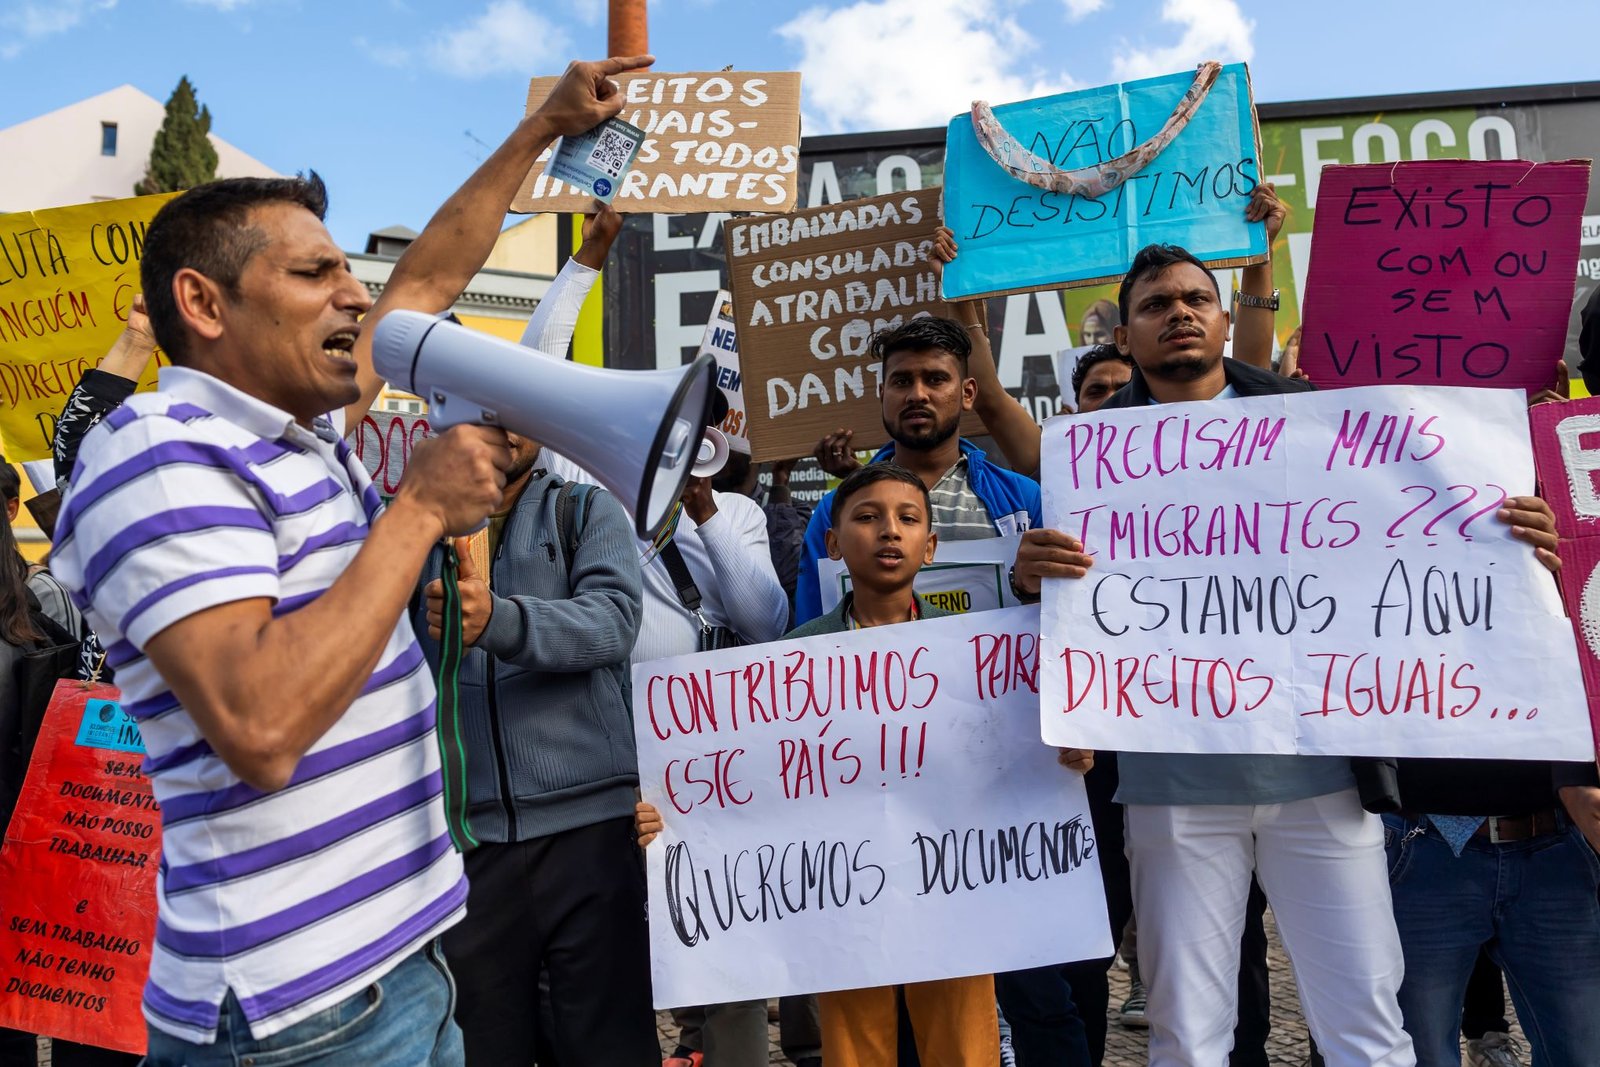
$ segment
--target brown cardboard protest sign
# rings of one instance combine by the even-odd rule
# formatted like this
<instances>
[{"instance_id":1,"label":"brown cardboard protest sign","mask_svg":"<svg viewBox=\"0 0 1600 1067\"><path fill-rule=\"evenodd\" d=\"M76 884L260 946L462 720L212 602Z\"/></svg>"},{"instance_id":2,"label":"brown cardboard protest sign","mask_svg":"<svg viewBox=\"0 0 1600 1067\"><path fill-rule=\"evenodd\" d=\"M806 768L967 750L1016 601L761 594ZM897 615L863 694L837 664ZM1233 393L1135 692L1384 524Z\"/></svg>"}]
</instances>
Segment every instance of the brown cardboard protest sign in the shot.
<instances>
[{"instance_id":1,"label":"brown cardboard protest sign","mask_svg":"<svg viewBox=\"0 0 1600 1067\"><path fill-rule=\"evenodd\" d=\"M821 436L842 427L855 430L854 447L871 447L887 442L878 395L881 368L867 353L871 334L921 315L951 315L949 307L940 299L931 254L938 225L939 188L854 200L784 216L729 220L724 227L740 349L752 458L755 462L809 455ZM962 431L981 433L981 424L969 417Z\"/></svg>"},{"instance_id":2,"label":"brown cardboard protest sign","mask_svg":"<svg viewBox=\"0 0 1600 1067\"><path fill-rule=\"evenodd\" d=\"M684 213L705 211L786 212L796 204L800 132L800 74L791 72L724 72L671 74L650 72L618 76L626 102L620 117L645 131L646 137L612 204L620 212ZM593 209L594 198L545 176L543 156L527 178L512 208L519 212L580 212ZM530 114L544 101L558 79L541 76L531 81L526 108Z\"/></svg>"}]
</instances>

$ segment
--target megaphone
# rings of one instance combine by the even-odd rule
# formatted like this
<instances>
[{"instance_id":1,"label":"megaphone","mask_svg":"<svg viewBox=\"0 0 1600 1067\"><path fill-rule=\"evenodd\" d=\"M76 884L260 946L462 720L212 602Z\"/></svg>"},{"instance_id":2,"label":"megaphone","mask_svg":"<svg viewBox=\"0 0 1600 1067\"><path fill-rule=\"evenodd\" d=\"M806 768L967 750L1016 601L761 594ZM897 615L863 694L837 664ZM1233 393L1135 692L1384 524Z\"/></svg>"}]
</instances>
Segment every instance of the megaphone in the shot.
<instances>
[{"instance_id":1,"label":"megaphone","mask_svg":"<svg viewBox=\"0 0 1600 1067\"><path fill-rule=\"evenodd\" d=\"M633 514L637 535L651 540L668 521L695 464L715 388L715 360L705 352L684 370L640 371L607 370L559 360L514 342L500 339L416 311L394 310L383 318L373 336L374 367L385 379L422 397L429 405L429 421L436 429L469 422L496 426L547 445L583 466Z\"/></svg>"},{"instance_id":2,"label":"megaphone","mask_svg":"<svg viewBox=\"0 0 1600 1067\"><path fill-rule=\"evenodd\" d=\"M699 444L695 462L691 470L692 477L705 478L716 474L721 471L726 464L729 456L729 445L727 437L716 427L707 427Z\"/></svg>"}]
</instances>

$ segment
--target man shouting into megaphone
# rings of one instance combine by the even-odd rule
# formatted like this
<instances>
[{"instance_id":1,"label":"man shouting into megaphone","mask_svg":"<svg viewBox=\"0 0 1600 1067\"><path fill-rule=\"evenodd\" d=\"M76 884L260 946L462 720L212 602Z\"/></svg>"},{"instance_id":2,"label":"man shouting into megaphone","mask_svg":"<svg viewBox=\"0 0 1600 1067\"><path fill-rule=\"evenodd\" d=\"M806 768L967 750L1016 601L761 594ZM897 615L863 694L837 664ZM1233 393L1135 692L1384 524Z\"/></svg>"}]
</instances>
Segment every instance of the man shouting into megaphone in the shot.
<instances>
[{"instance_id":1,"label":"man shouting into megaphone","mask_svg":"<svg viewBox=\"0 0 1600 1067\"><path fill-rule=\"evenodd\" d=\"M442 802L450 789L435 736L435 690L405 611L425 556L443 535L467 533L499 506L512 456L501 430L462 426L418 447L387 511L326 414L343 408L352 426L378 392L368 356L370 330L392 309L444 310L487 257L510 199L537 157L558 135L582 133L619 112L623 101L612 76L650 64L647 56L572 64L545 102L444 206L400 262L376 307L322 223L327 199L320 179L234 179L197 187L166 204L149 227L141 271L152 330L172 361L154 394L134 397L87 436L59 524L53 565L101 634L149 754L145 766L163 813L163 873L151 971L144 1002L152 1066L258 1062L396 1067L464 1062L439 935L462 918L467 889Z\"/></svg>"}]
</instances>

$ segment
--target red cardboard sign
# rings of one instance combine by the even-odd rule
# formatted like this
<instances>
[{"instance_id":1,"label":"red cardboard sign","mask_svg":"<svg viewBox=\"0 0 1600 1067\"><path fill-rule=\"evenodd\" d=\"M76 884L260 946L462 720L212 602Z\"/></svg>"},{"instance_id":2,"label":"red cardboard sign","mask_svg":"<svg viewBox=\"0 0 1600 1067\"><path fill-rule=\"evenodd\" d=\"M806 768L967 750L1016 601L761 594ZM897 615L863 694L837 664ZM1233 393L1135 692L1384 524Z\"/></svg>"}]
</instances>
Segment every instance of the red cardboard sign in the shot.
<instances>
[{"instance_id":1,"label":"red cardboard sign","mask_svg":"<svg viewBox=\"0 0 1600 1067\"><path fill-rule=\"evenodd\" d=\"M1590 713L1600 752L1600 397L1567 402L1542 404L1530 410L1532 440L1541 493L1555 513L1563 565L1559 573L1563 598L1576 635Z\"/></svg>"},{"instance_id":2,"label":"red cardboard sign","mask_svg":"<svg viewBox=\"0 0 1600 1067\"><path fill-rule=\"evenodd\" d=\"M118 703L119 691L110 686L62 680L56 686L0 857L0 1026L132 1053L145 1052L146 1031L140 1008L156 923L156 873L160 852L160 818L149 782L139 770L144 753L135 724Z\"/></svg>"},{"instance_id":3,"label":"red cardboard sign","mask_svg":"<svg viewBox=\"0 0 1600 1067\"><path fill-rule=\"evenodd\" d=\"M1567 331L1590 165L1588 160L1559 162L1441 160L1325 167L1322 173L1304 301L1300 365L1320 388L1391 384L1515 387L1534 392L1551 384Z\"/></svg>"}]
</instances>

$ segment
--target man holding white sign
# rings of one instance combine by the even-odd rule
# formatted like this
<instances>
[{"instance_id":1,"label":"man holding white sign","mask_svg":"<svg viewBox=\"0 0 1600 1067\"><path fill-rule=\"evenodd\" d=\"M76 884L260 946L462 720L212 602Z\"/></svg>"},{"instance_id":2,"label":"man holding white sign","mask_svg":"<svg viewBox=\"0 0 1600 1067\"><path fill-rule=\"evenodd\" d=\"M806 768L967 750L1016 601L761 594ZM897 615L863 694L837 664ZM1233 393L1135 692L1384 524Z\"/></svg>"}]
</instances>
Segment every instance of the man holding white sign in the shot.
<instances>
[{"instance_id":1,"label":"man holding white sign","mask_svg":"<svg viewBox=\"0 0 1600 1067\"><path fill-rule=\"evenodd\" d=\"M1411 1064L1415 1059L1396 1004L1402 957L1387 897L1382 825L1362 808L1348 758L1293 755L1293 743L1231 748L1228 739L1194 742L1184 724L1201 713L1224 735L1257 729L1248 713L1290 669L1272 664L1287 643L1271 633L1249 649L1258 659L1230 665L1226 680L1216 666L1179 677L1171 652L1128 661L1149 675L1121 684L1097 721L1086 706L1063 715L1065 686L1082 692L1088 652L1060 647L1068 598L1115 640L1202 643L1240 628L1217 618L1203 581L1229 549L1208 543L1209 523L1180 534L1176 547L1158 528L1147 552L1140 549L1137 520L1094 526L1087 513L1110 502L1130 479L1126 468L1160 461L1162 476L1236 443L1223 475L1243 501L1262 500L1250 449L1268 456L1284 431L1284 419L1258 419L1242 437L1229 437L1229 415L1184 411L1158 419L1117 418L1077 427L1092 434L1078 492L1068 504L1060 434L1047 434L1047 512L1054 523L1087 534L1095 555L1086 554L1082 538L1055 528L1029 532L1018 555L1017 583L1032 592L1044 576L1083 578L1093 564L1132 571L1166 555L1214 556L1188 562L1197 590L1177 579L1151 587L1184 593L1162 619L1129 601L1115 620L1079 603L1094 585L1051 588L1044 619L1042 701L1047 741L1079 744L1096 721L1121 729L1145 714L1166 725L1163 738L1124 747L1183 747L1189 754L1126 751L1120 756L1142 964L1149 990L1152 1063L1217 1063L1226 1058L1233 1023L1239 938L1251 874L1255 873L1272 904L1295 968L1310 1028L1330 1064ZM1213 276L1181 248L1155 247L1140 251L1122 285L1117 343L1138 365L1133 381L1102 410L1302 392L1310 387L1221 357L1229 326ZM1499 514L1548 566L1556 566L1554 526L1542 500L1512 496ZM1352 538L1331 501L1320 501L1324 514L1314 522L1308 510L1283 527L1295 537ZM1362 446L1360 469L1394 458L1380 444L1426 451L1427 437L1400 445L1398 425L1381 435L1373 426ZM1328 625L1320 592L1304 584L1289 595L1306 631ZM1242 567L1259 555L1291 554L1276 532L1259 547L1233 545ZM1202 427L1190 450L1156 433ZM1310 486L1295 484L1295 496L1320 497ZM1226 715L1213 715L1207 701L1221 700ZM1206 546L1189 552L1191 532ZM1246 709L1229 721L1236 700Z\"/></svg>"}]
</instances>

